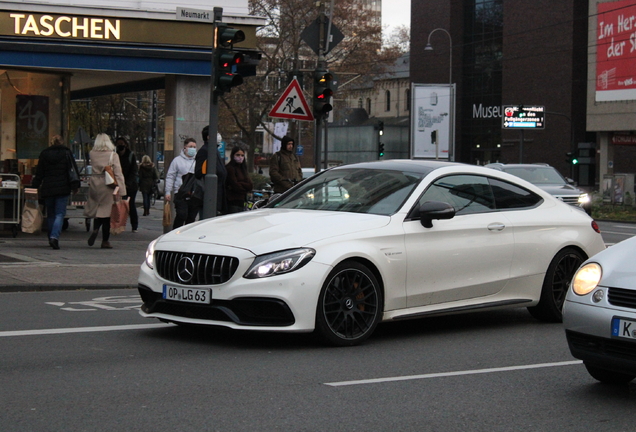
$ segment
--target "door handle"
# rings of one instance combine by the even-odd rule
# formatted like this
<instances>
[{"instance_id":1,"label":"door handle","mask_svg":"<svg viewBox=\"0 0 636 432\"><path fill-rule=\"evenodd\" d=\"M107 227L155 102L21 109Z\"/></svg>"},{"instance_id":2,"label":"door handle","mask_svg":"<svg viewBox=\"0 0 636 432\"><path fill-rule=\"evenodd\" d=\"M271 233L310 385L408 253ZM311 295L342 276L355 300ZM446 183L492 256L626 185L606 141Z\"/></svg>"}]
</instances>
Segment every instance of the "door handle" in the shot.
<instances>
[{"instance_id":1,"label":"door handle","mask_svg":"<svg viewBox=\"0 0 636 432\"><path fill-rule=\"evenodd\" d=\"M496 223L492 223L487 226L488 230L493 231L503 231L505 228L505 224L497 222Z\"/></svg>"}]
</instances>

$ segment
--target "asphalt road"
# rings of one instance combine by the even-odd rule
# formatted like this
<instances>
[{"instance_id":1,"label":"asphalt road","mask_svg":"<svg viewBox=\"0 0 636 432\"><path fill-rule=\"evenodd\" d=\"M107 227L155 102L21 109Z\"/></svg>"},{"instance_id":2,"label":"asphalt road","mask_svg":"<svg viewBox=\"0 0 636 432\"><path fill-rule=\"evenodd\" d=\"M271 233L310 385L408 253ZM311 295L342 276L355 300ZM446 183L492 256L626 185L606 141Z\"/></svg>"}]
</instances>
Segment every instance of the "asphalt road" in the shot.
<instances>
[{"instance_id":1,"label":"asphalt road","mask_svg":"<svg viewBox=\"0 0 636 432\"><path fill-rule=\"evenodd\" d=\"M604 386L594 381L569 353L561 325L537 322L523 309L382 324L366 345L349 348L327 348L306 335L267 334L178 327L140 318L135 308L141 303L135 290L105 290L101 291L67 291L0 294L0 430L5 431L489 431L633 431L636 420L636 385L620 388Z\"/></svg>"},{"instance_id":2,"label":"asphalt road","mask_svg":"<svg viewBox=\"0 0 636 432\"><path fill-rule=\"evenodd\" d=\"M619 242L635 235L636 235L636 223L614 222L599 221L598 224L601 230L602 235L605 242L608 246Z\"/></svg>"}]
</instances>

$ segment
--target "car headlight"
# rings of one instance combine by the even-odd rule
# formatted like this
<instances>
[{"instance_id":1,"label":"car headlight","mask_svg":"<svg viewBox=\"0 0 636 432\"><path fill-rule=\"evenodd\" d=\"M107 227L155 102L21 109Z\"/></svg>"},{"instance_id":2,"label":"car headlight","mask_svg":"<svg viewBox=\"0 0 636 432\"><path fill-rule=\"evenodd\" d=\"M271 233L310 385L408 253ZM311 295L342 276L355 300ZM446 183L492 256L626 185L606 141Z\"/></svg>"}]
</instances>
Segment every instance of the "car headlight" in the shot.
<instances>
[{"instance_id":1,"label":"car headlight","mask_svg":"<svg viewBox=\"0 0 636 432\"><path fill-rule=\"evenodd\" d=\"M245 278L252 279L268 277L291 272L299 269L309 262L315 254L315 250L310 248L300 248L298 249L286 250L259 256L255 259L253 263L244 275Z\"/></svg>"},{"instance_id":2,"label":"car headlight","mask_svg":"<svg viewBox=\"0 0 636 432\"><path fill-rule=\"evenodd\" d=\"M578 202L580 205L584 205L589 203L590 201L590 196L587 194L581 194L579 197Z\"/></svg>"},{"instance_id":3,"label":"car headlight","mask_svg":"<svg viewBox=\"0 0 636 432\"><path fill-rule=\"evenodd\" d=\"M574 276L572 283L572 289L575 294L582 296L588 294L598 286L602 276L602 269L600 265L596 263L589 263L579 269Z\"/></svg>"},{"instance_id":4,"label":"car headlight","mask_svg":"<svg viewBox=\"0 0 636 432\"><path fill-rule=\"evenodd\" d=\"M155 246L159 238L157 238L150 243L146 251L146 257L145 262L148 267L152 269L154 269L154 254Z\"/></svg>"}]
</instances>

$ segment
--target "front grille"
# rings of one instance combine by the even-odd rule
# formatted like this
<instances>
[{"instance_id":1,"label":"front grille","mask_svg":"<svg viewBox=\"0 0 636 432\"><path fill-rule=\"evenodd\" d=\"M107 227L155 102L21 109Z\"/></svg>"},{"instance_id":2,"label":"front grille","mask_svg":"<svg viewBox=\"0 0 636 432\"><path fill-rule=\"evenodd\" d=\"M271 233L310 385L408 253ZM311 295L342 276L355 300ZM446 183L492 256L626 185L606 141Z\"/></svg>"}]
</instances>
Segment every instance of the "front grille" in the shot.
<instances>
[{"instance_id":1,"label":"front grille","mask_svg":"<svg viewBox=\"0 0 636 432\"><path fill-rule=\"evenodd\" d=\"M609 303L615 306L624 307L629 308L636 309L636 290L616 288L609 288L608 293L608 299Z\"/></svg>"},{"instance_id":2,"label":"front grille","mask_svg":"<svg viewBox=\"0 0 636 432\"><path fill-rule=\"evenodd\" d=\"M155 269L161 277L167 280L184 285L216 285L224 283L231 279L238 267L239 259L232 257L179 252L161 251L155 251Z\"/></svg>"},{"instance_id":3,"label":"front grille","mask_svg":"<svg viewBox=\"0 0 636 432\"><path fill-rule=\"evenodd\" d=\"M567 339L572 349L579 352L583 352L608 355L633 361L636 357L636 343L631 341L605 338L594 336L566 330Z\"/></svg>"},{"instance_id":4,"label":"front grille","mask_svg":"<svg viewBox=\"0 0 636 432\"><path fill-rule=\"evenodd\" d=\"M262 298L241 298L230 300L214 300L208 305L203 305L170 301L162 298L162 294L152 291L141 284L138 289L143 302L142 310L147 313L160 313L177 317L237 323L241 325L260 326L289 326L294 324L295 320L292 312L285 302L276 299Z\"/></svg>"},{"instance_id":5,"label":"front grille","mask_svg":"<svg viewBox=\"0 0 636 432\"><path fill-rule=\"evenodd\" d=\"M573 196L558 196L559 199L566 203L571 205L578 206L579 204L579 196L575 195L571 195Z\"/></svg>"}]
</instances>

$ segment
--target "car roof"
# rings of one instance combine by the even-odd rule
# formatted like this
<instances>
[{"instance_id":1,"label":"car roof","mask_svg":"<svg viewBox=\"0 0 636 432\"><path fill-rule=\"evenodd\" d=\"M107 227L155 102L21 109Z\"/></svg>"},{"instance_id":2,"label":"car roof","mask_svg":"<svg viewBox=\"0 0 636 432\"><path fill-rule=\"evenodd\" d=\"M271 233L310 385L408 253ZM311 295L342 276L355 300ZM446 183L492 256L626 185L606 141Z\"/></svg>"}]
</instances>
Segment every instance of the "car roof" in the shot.
<instances>
[{"instance_id":1,"label":"car roof","mask_svg":"<svg viewBox=\"0 0 636 432\"><path fill-rule=\"evenodd\" d=\"M439 160L423 160L401 159L395 159L389 160L363 162L335 167L334 170L339 169L359 168L368 169L378 169L389 170L410 171L425 174L427 174L437 169L450 166L466 166L466 164Z\"/></svg>"},{"instance_id":2,"label":"car roof","mask_svg":"<svg viewBox=\"0 0 636 432\"><path fill-rule=\"evenodd\" d=\"M499 169L503 169L508 167L515 168L530 168L534 169L541 168L555 168L547 164L543 163L521 164L511 164L495 163L486 164L485 167Z\"/></svg>"}]
</instances>

